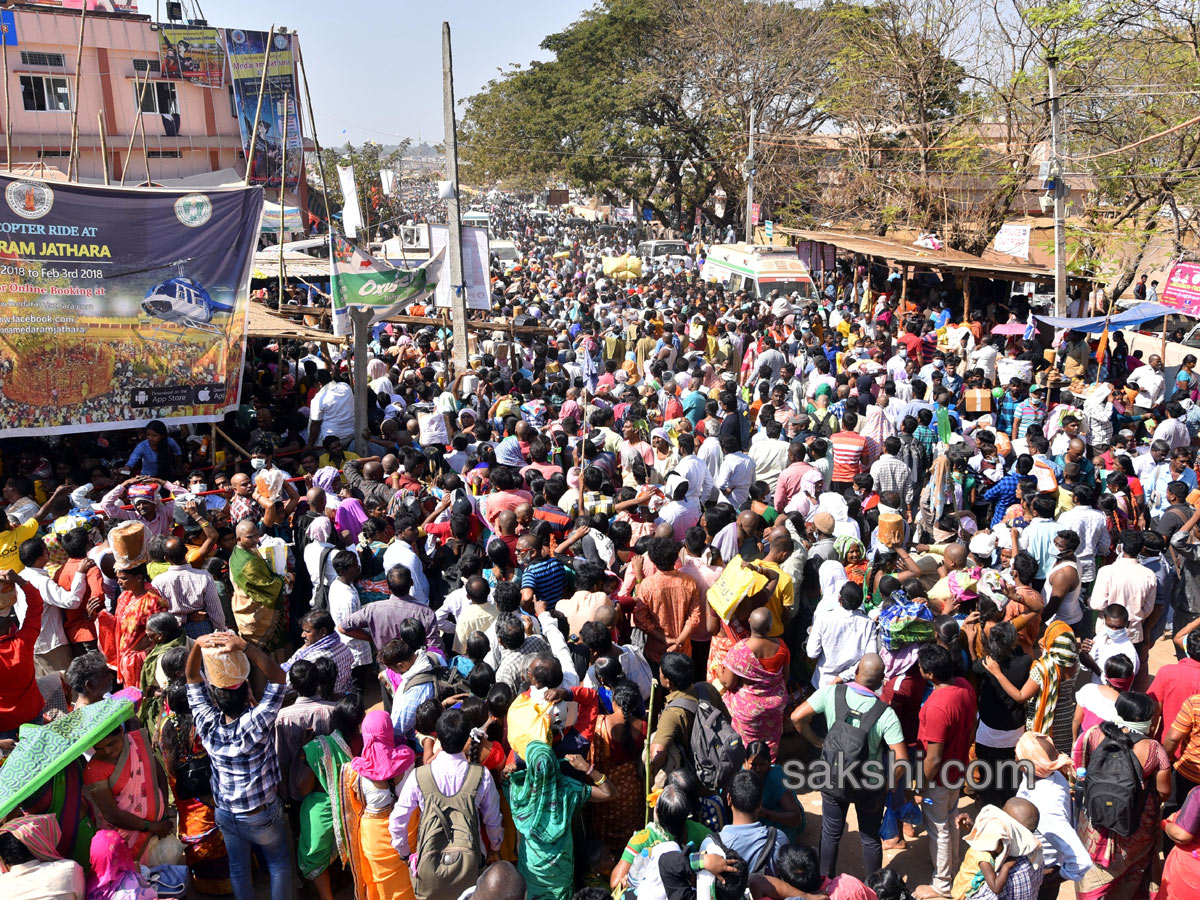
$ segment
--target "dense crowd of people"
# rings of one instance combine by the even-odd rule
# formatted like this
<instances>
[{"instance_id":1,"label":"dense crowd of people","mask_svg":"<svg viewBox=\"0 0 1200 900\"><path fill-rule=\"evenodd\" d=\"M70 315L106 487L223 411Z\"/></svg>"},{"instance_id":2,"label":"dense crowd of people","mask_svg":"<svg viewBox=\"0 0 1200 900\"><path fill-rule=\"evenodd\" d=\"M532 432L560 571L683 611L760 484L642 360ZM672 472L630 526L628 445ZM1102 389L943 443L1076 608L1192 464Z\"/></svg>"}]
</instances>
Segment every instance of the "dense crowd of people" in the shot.
<instances>
[{"instance_id":1,"label":"dense crowd of people","mask_svg":"<svg viewBox=\"0 0 1200 900\"><path fill-rule=\"evenodd\" d=\"M1200 429L1200 375L1191 356L1174 376L1112 339L1100 358L1086 334L1039 329L1021 295L993 296L965 314L953 289L850 260L816 278L811 296L758 296L699 280L704 245L689 245L690 264L662 260L629 285L604 278L602 257L632 250L633 230L578 228L507 204L494 209L493 228L518 242L520 264L493 268L495 314L472 330L469 368L451 366L447 333L382 325L370 347L367 431L356 434L351 360L310 345L251 345L240 406L223 424L227 445L153 420L143 428L10 441L2 448L4 516L0 516L0 890L5 896L116 900L197 893L253 898L255 874L282 900L302 886L317 897L532 900L948 897L978 900L1192 898L1200 870L1200 505L1193 447ZM928 884L909 884L884 856L927 858ZM1178 661L1156 667L1149 650L1162 640ZM862 851L841 846L853 810ZM1027 334L992 334L1021 321Z\"/></svg>"}]
</instances>

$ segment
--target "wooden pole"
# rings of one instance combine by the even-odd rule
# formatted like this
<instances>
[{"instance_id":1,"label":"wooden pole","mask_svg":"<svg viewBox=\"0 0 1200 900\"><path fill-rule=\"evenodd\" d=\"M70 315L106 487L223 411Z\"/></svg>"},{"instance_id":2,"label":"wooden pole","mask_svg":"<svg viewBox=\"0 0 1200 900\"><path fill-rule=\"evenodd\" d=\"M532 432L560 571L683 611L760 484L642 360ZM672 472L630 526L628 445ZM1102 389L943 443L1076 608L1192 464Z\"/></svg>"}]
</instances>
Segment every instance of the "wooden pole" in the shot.
<instances>
[{"instance_id":1,"label":"wooden pole","mask_svg":"<svg viewBox=\"0 0 1200 900\"><path fill-rule=\"evenodd\" d=\"M72 116L70 157L68 167L68 181L77 180L78 174L78 116L80 104L79 90L81 77L82 59L86 22L87 2L82 2L81 7L81 12L76 62Z\"/></svg>"},{"instance_id":2,"label":"wooden pole","mask_svg":"<svg viewBox=\"0 0 1200 900\"><path fill-rule=\"evenodd\" d=\"M442 27L443 109L444 113L446 177L451 186L451 195L447 202L448 262L445 275L449 280L449 295L453 328L452 339L452 352L455 364L463 371L469 366L469 351L467 337L467 289L464 276L458 176L456 115L455 117L451 34L449 22L444 21Z\"/></svg>"},{"instance_id":3,"label":"wooden pole","mask_svg":"<svg viewBox=\"0 0 1200 900\"><path fill-rule=\"evenodd\" d=\"M12 172L11 113L11 97L8 74L8 44L7 39L8 25L4 24L0 29L0 33L3 37L3 43L0 47L3 51L3 73L5 89L4 121L7 171Z\"/></svg>"},{"instance_id":4,"label":"wooden pole","mask_svg":"<svg viewBox=\"0 0 1200 900\"><path fill-rule=\"evenodd\" d=\"M149 72L144 80L140 80L138 71L135 66L134 72L135 78L135 87L138 87L138 97L135 115L139 122L141 118L146 88L149 83ZM136 123L131 130L120 184L124 185L132 153L133 146L138 130ZM147 179L149 174L147 168Z\"/></svg>"},{"instance_id":5,"label":"wooden pole","mask_svg":"<svg viewBox=\"0 0 1200 900\"><path fill-rule=\"evenodd\" d=\"M645 775L645 794L643 798L644 812L644 827L648 825L650 818L650 808L649 799L652 785L650 746L651 742L647 738L644 749L645 755L644 765ZM652 679L649 702L647 709L647 733L650 734L650 722L654 705L657 679Z\"/></svg>"},{"instance_id":6,"label":"wooden pole","mask_svg":"<svg viewBox=\"0 0 1200 900\"><path fill-rule=\"evenodd\" d=\"M217 462L217 451L218 431L217 422L211 423L211 430L209 452L209 462L213 469L214 477L215 477Z\"/></svg>"},{"instance_id":7,"label":"wooden pole","mask_svg":"<svg viewBox=\"0 0 1200 900\"><path fill-rule=\"evenodd\" d=\"M320 173L321 189L327 223L327 229L331 230L332 226L329 220L331 213L329 206L327 188L329 182L326 176L323 153L319 142L313 109L300 45L298 41L294 43L294 50L301 77L309 118Z\"/></svg>"},{"instance_id":8,"label":"wooden pole","mask_svg":"<svg viewBox=\"0 0 1200 900\"><path fill-rule=\"evenodd\" d=\"M214 424L214 432L221 437L239 453L248 459L251 455L247 451L234 441L222 430Z\"/></svg>"},{"instance_id":9,"label":"wooden pole","mask_svg":"<svg viewBox=\"0 0 1200 900\"><path fill-rule=\"evenodd\" d=\"M287 142L289 134L289 121L288 114L290 94L285 90L283 106L283 131L280 184L279 191L279 215L278 228L279 256L278 289L278 299L281 307L284 303L285 270L284 263L284 248L285 189L287 169Z\"/></svg>"},{"instance_id":10,"label":"wooden pole","mask_svg":"<svg viewBox=\"0 0 1200 900\"><path fill-rule=\"evenodd\" d=\"M106 133L104 125L104 115L101 110L98 114L99 139L101 148L103 177L105 186L110 185L108 153L106 137Z\"/></svg>"},{"instance_id":11,"label":"wooden pole","mask_svg":"<svg viewBox=\"0 0 1200 900\"><path fill-rule=\"evenodd\" d=\"M137 124L141 139L146 180L147 187L151 184L151 177L147 141L144 124L144 116L141 112L141 107L139 103L139 113L137 119ZM146 85L150 83L149 76L149 72L147 72Z\"/></svg>"},{"instance_id":12,"label":"wooden pole","mask_svg":"<svg viewBox=\"0 0 1200 900\"><path fill-rule=\"evenodd\" d=\"M260 81L256 107L256 111L246 161L246 172L244 184L249 186L251 178L257 141L258 128L261 120L261 113L270 60L275 32L276 25L272 24L264 52L264 61Z\"/></svg>"},{"instance_id":13,"label":"wooden pole","mask_svg":"<svg viewBox=\"0 0 1200 900\"><path fill-rule=\"evenodd\" d=\"M964 272L963 279L963 291L964 305L962 321L965 325L969 321L971 293L970 292L970 275Z\"/></svg>"},{"instance_id":14,"label":"wooden pole","mask_svg":"<svg viewBox=\"0 0 1200 900\"><path fill-rule=\"evenodd\" d=\"M907 289L909 268L907 263L902 265L902 281L900 298L901 306L901 313L903 318L904 307L907 299Z\"/></svg>"}]
</instances>

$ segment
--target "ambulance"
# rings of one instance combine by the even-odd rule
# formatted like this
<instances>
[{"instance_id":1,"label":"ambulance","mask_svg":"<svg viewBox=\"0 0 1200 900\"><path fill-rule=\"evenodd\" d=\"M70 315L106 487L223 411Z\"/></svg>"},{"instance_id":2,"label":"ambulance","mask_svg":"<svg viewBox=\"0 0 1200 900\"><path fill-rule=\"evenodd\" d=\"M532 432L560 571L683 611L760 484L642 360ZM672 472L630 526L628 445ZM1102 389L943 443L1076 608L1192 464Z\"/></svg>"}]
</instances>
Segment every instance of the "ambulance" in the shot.
<instances>
[{"instance_id":1,"label":"ambulance","mask_svg":"<svg viewBox=\"0 0 1200 900\"><path fill-rule=\"evenodd\" d=\"M701 280L706 283L720 282L729 291L745 290L764 299L777 289L784 297L796 291L804 298L815 298L815 291L808 268L797 258L795 248L785 246L737 243L711 246L701 270Z\"/></svg>"}]
</instances>

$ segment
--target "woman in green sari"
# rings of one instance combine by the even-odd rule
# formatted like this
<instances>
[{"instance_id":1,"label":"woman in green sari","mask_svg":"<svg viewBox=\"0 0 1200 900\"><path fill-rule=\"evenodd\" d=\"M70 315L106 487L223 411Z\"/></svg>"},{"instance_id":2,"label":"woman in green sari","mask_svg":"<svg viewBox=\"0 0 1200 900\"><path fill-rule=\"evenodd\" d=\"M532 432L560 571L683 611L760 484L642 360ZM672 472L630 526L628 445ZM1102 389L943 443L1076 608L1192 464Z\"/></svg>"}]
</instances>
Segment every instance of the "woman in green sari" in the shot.
<instances>
[{"instance_id":1,"label":"woman in green sari","mask_svg":"<svg viewBox=\"0 0 1200 900\"><path fill-rule=\"evenodd\" d=\"M321 900L332 900L329 866L336 859L347 860L347 844L342 829L342 767L356 756L349 744L359 742L359 728L363 715L362 702L352 695L340 700L332 716L335 729L331 735L317 736L302 748L309 770L300 777L299 788L303 796L300 807L300 831L298 845L298 864L301 875L312 883Z\"/></svg>"},{"instance_id":2,"label":"woman in green sari","mask_svg":"<svg viewBox=\"0 0 1200 900\"><path fill-rule=\"evenodd\" d=\"M164 690L171 679L171 673L165 673L165 679L160 679L159 670L162 657L173 648L187 649L187 639L181 626L173 613L155 613L147 620L146 635L151 644L142 668L140 687L142 699L138 709L138 717L149 733L155 734L163 707Z\"/></svg>"},{"instance_id":3,"label":"woman in green sari","mask_svg":"<svg viewBox=\"0 0 1200 900\"><path fill-rule=\"evenodd\" d=\"M514 772L505 786L516 830L519 835L517 867L526 881L528 900L568 900L573 893L574 853L571 825L576 810L590 799L598 802L612 799L612 787L605 775L594 770L582 756L568 754L566 761L585 776L582 781L562 774L558 760L548 744L533 740L525 748L525 768Z\"/></svg>"}]
</instances>

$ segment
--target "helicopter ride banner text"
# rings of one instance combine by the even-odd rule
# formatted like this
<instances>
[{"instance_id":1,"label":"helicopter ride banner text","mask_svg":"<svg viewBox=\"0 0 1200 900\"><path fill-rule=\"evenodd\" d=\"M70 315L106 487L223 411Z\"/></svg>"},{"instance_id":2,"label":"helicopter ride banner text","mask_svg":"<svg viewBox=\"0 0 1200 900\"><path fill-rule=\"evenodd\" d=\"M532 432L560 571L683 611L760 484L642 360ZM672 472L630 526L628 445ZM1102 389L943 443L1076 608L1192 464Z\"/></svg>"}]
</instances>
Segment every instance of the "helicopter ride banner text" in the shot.
<instances>
[{"instance_id":1,"label":"helicopter ride banner text","mask_svg":"<svg viewBox=\"0 0 1200 900\"><path fill-rule=\"evenodd\" d=\"M0 429L10 435L43 435L119 428L156 418L176 423L217 421L237 405L244 356L250 273L263 209L263 189L252 187L197 192L156 189L125 189L50 182L0 175Z\"/></svg>"}]
</instances>

